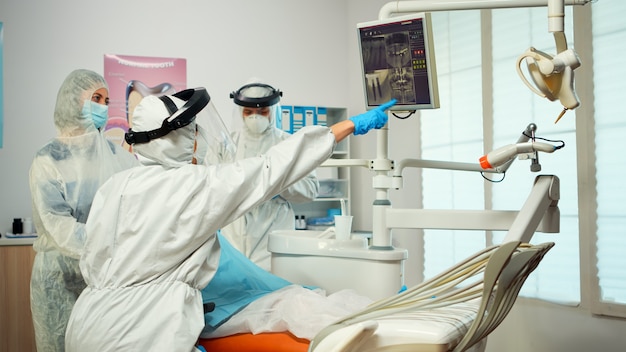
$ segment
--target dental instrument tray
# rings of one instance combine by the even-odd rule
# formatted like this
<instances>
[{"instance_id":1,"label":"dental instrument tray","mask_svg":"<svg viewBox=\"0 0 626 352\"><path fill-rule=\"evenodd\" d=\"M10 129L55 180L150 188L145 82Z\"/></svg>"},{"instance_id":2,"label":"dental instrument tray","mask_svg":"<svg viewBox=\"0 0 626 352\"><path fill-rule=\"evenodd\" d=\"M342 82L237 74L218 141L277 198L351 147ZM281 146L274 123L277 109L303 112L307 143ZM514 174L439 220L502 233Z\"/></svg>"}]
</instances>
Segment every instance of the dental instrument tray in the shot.
<instances>
[{"instance_id":1,"label":"dental instrument tray","mask_svg":"<svg viewBox=\"0 0 626 352\"><path fill-rule=\"evenodd\" d=\"M346 198L348 193L348 181L344 179L323 179L319 181L320 187L319 189L318 198Z\"/></svg>"}]
</instances>

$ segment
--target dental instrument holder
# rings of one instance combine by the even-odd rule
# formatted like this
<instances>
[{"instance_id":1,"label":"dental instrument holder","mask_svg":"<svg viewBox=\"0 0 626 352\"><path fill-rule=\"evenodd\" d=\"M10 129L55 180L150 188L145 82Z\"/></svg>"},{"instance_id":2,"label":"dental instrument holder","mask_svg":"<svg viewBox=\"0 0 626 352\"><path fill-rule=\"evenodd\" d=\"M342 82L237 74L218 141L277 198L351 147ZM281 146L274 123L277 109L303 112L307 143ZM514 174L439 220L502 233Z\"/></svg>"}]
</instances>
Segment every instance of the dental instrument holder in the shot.
<instances>
[{"instance_id":1,"label":"dental instrument holder","mask_svg":"<svg viewBox=\"0 0 626 352\"><path fill-rule=\"evenodd\" d=\"M520 78L529 89L538 95L552 101L559 100L564 107L564 111L574 109L581 105L574 89L574 75L573 71L581 65L578 55L572 49L568 49L564 31L564 10L565 2L561 0L548 0L548 6L549 32L553 33L557 52L555 57L531 47L518 58L516 69ZM530 84L520 68L523 61L527 63L527 68L534 85ZM555 123L561 118L562 113Z\"/></svg>"},{"instance_id":2,"label":"dental instrument holder","mask_svg":"<svg viewBox=\"0 0 626 352\"><path fill-rule=\"evenodd\" d=\"M574 75L573 70L580 67L580 61L576 53L571 48L561 52L554 56L555 57L531 47L518 58L516 69L520 77L527 87L536 94L552 101L559 100L565 109L572 110L579 106L580 103L574 89ZM523 61L527 62L527 68L534 85L530 83L520 68ZM561 41L565 42L564 36L555 36L555 38L562 38Z\"/></svg>"},{"instance_id":3,"label":"dental instrument holder","mask_svg":"<svg viewBox=\"0 0 626 352\"><path fill-rule=\"evenodd\" d=\"M392 235L390 231L394 228L417 229L486 230L509 230L503 242L516 241L529 242L535 232L558 233L560 213L557 205L560 197L558 176L549 175L541 175L536 178L534 185L526 202L520 211L476 210L439 210L417 209L393 209L387 196L389 188L402 189L402 173L405 167L413 167L497 173L505 172L515 158L494 169L482 169L479 164L413 159L403 159L393 169L393 174L391 178L385 174L389 169L374 169L377 174L374 178L374 184L377 194L373 209L373 224L372 249L393 248L391 244ZM536 125L531 124L517 141L522 142L528 139L526 131L536 130ZM372 161L372 165L385 165L385 162ZM388 130L384 129L378 132L385 135ZM380 140L387 140L384 135ZM385 148L378 151L384 152ZM451 222L452 217L455 221Z\"/></svg>"},{"instance_id":4,"label":"dental instrument holder","mask_svg":"<svg viewBox=\"0 0 626 352\"><path fill-rule=\"evenodd\" d=\"M515 156L501 165L491 169L484 169L477 163L470 163L417 159L402 159L398 163L387 158L388 148L388 126L377 131L377 158L373 160L351 159L329 159L322 166L355 166L366 167L375 172L373 179L373 187L376 193L376 198L373 205L373 231L370 250L386 250L395 249L392 245L392 228L412 229L489 230L509 230L504 241L515 241L529 242L534 232L558 233L560 213L557 205L560 196L558 176L542 175L537 177L528 199L520 211L472 210L392 209L389 197L389 189L401 189L403 185L402 171L407 167L439 169L493 173L505 173L514 160ZM530 123L517 140L517 144L524 143L535 138L536 124ZM536 150L531 158L537 159ZM449 218L454 218L455 222L450 222ZM537 168L531 165L531 171Z\"/></svg>"}]
</instances>

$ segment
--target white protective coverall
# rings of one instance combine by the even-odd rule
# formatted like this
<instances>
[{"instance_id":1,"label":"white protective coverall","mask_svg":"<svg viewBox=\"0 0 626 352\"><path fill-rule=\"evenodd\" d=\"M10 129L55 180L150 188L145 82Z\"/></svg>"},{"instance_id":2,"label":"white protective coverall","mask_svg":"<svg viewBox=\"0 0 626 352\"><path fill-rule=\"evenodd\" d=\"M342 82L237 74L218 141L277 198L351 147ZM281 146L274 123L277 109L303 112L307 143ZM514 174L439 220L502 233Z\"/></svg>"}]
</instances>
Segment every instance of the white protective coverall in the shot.
<instances>
[{"instance_id":1,"label":"white protective coverall","mask_svg":"<svg viewBox=\"0 0 626 352\"><path fill-rule=\"evenodd\" d=\"M79 267L79 259L83 251L85 236L85 224L90 213L93 198L98 188L114 173L139 164L134 156L119 146L111 143L95 126L91 116L83 112L84 103L89 106L93 92L101 88L107 88L107 84L99 74L86 70L75 70L68 75L59 89L53 118L58 134L36 153L30 169L30 185L34 224L38 236L33 245L36 254L32 271L30 291L31 308L38 351L64 351L66 326L74 303L85 286Z\"/></svg>"},{"instance_id":2,"label":"white protective coverall","mask_svg":"<svg viewBox=\"0 0 626 352\"><path fill-rule=\"evenodd\" d=\"M335 145L335 138L329 128L317 126L305 128L267 151L264 155L227 164L204 166L191 164L196 126L195 122L144 144L134 144L133 148L144 166L117 174L98 191L92 209L97 216L90 217L87 226L88 238L80 266L88 286L80 296L72 312L66 335L68 352L99 351L192 351L204 324L201 289L206 286L215 273L219 260L219 243L216 238L216 231L262 202L281 192L313 170L330 156ZM169 114L157 97L147 97L134 109L133 130L144 131L158 128Z\"/></svg>"},{"instance_id":3,"label":"white protective coverall","mask_svg":"<svg viewBox=\"0 0 626 352\"><path fill-rule=\"evenodd\" d=\"M291 203L301 203L313 201L318 196L319 184L314 170L303 178L275 196L259 205L221 230L222 234L228 239L231 244L253 262L269 272L272 257L267 249L269 233L275 230L295 230L295 214ZM233 140L237 146L236 160L240 160L245 158L259 156L268 151L270 147L291 136L289 133L283 131L276 127L276 120L280 118L281 111L280 104L276 103L271 106L269 126L262 132L252 131L244 124L239 130L233 133ZM270 94L265 87L253 87L239 91L248 97L259 98ZM242 120L242 106L236 106L233 115L233 119Z\"/></svg>"}]
</instances>

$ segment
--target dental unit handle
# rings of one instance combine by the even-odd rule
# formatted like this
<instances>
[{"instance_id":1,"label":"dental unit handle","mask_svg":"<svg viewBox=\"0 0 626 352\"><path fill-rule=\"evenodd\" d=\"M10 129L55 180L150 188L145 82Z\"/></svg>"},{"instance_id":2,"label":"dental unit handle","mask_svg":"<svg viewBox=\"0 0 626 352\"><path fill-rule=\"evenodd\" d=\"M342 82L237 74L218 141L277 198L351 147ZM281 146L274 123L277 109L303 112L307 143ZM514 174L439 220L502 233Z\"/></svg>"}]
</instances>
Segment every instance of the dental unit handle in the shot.
<instances>
[{"instance_id":1,"label":"dental unit handle","mask_svg":"<svg viewBox=\"0 0 626 352\"><path fill-rule=\"evenodd\" d=\"M501 165L516 157L517 155L539 151L549 153L553 152L558 148L550 144L538 142L523 142L525 143L510 144L494 150L483 156L479 160L480 164L483 169L491 169L496 168Z\"/></svg>"},{"instance_id":2,"label":"dental unit handle","mask_svg":"<svg viewBox=\"0 0 626 352\"><path fill-rule=\"evenodd\" d=\"M560 53L553 57L532 47L522 55L522 58L530 58L534 59L539 71L542 75L549 75L562 72L567 67L574 69L580 67L580 60L574 50L568 49Z\"/></svg>"}]
</instances>

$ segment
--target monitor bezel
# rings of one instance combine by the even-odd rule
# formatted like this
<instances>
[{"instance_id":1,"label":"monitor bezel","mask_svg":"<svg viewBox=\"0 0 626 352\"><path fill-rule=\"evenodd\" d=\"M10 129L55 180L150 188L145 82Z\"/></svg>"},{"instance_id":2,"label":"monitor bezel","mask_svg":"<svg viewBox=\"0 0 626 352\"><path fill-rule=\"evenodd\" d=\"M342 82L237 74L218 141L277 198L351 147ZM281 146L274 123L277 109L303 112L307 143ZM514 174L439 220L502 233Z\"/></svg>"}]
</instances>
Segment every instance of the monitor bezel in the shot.
<instances>
[{"instance_id":1,"label":"monitor bezel","mask_svg":"<svg viewBox=\"0 0 626 352\"><path fill-rule=\"evenodd\" d=\"M367 110L374 109L383 103L370 104L368 97L367 86L366 69L363 56L363 42L361 34L363 29L381 26L387 26L391 24L417 20L421 20L423 25L424 37L425 56L427 68L427 74L430 103L410 103L404 104L398 103L389 110L398 111L413 111L427 109L435 109L440 107L435 56L435 52L433 39L431 17L430 13L421 12L412 14L392 17L386 19L357 23L357 34L361 74L360 78Z\"/></svg>"}]
</instances>

